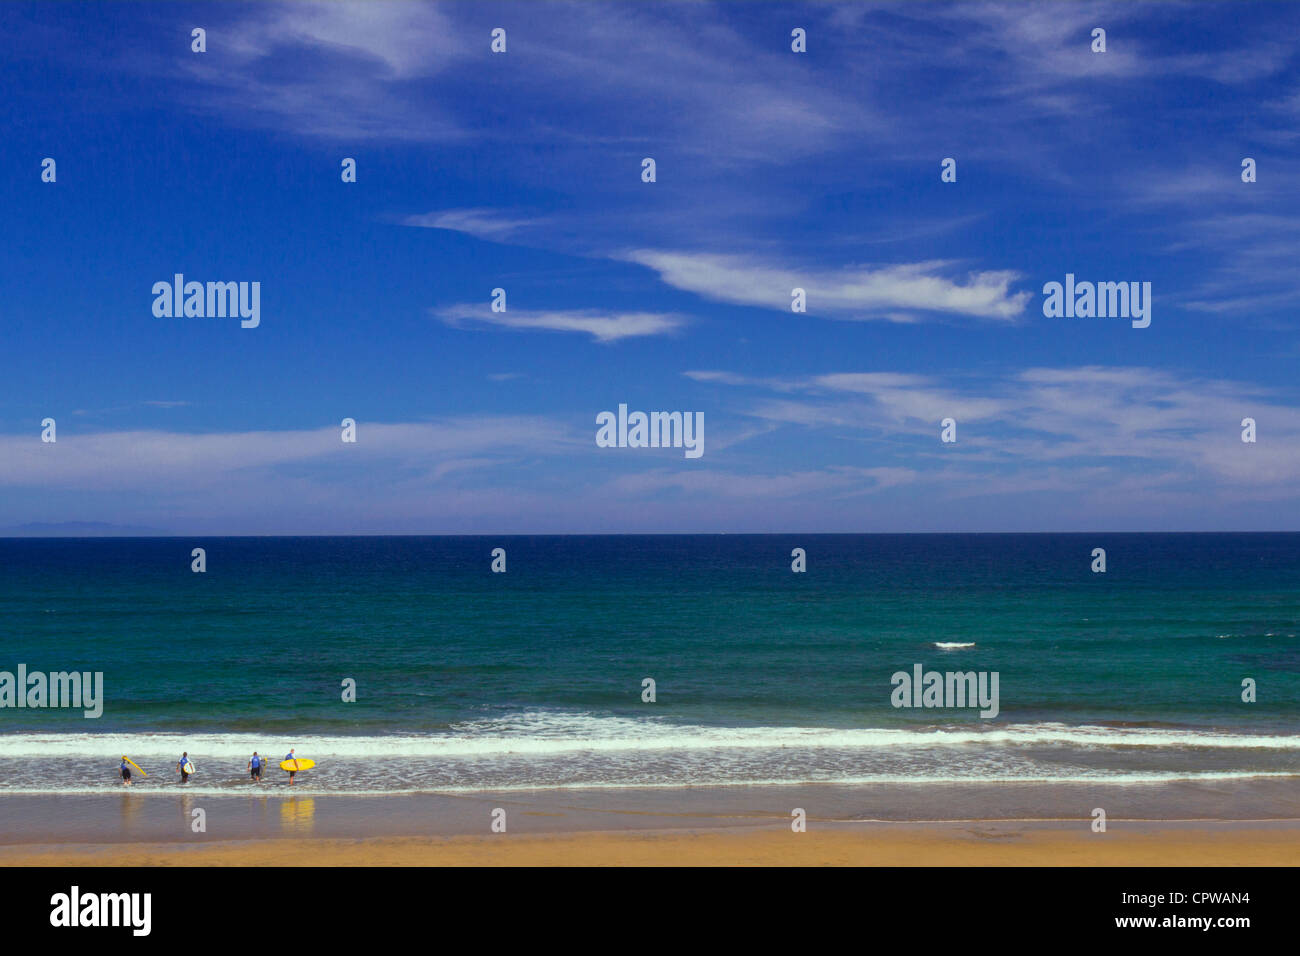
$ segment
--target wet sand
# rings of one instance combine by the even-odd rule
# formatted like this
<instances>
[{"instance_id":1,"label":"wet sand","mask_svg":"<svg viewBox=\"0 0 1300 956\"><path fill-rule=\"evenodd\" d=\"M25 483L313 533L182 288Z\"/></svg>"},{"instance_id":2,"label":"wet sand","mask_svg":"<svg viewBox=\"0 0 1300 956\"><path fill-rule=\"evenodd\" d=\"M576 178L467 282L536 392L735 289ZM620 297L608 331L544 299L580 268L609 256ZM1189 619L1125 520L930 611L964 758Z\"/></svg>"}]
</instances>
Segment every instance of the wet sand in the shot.
<instances>
[{"instance_id":1,"label":"wet sand","mask_svg":"<svg viewBox=\"0 0 1300 956\"><path fill-rule=\"evenodd\" d=\"M556 834L544 836L505 834L440 838L377 838L354 840L290 839L186 845L156 844L44 847L25 846L0 849L0 865L97 866L689 866L701 865L810 866L1281 866L1300 864L1300 827L1295 824L1128 824L1095 834L1085 823L996 824L836 824L802 833L769 829L690 830Z\"/></svg>"},{"instance_id":2,"label":"wet sand","mask_svg":"<svg viewBox=\"0 0 1300 956\"><path fill-rule=\"evenodd\" d=\"M230 795L183 791L178 787L75 794L0 796L0 864L179 865L597 865L750 864L777 865L1295 865L1300 863L1300 799L1292 778L1257 779L1143 786L1030 784L846 786L828 785L566 790L348 795L281 788ZM1105 809L1107 832L1093 832L1093 810ZM806 815L807 833L791 831L796 808ZM506 833L491 829L504 812Z\"/></svg>"}]
</instances>

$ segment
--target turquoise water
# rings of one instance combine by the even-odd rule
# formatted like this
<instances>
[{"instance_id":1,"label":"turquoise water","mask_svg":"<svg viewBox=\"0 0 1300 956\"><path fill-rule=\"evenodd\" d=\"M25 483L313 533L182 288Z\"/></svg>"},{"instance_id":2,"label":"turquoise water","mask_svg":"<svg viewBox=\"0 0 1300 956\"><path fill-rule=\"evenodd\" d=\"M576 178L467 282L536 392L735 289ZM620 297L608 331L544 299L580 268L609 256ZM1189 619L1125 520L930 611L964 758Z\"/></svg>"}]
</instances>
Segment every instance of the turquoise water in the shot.
<instances>
[{"instance_id":1,"label":"turquoise water","mask_svg":"<svg viewBox=\"0 0 1300 956\"><path fill-rule=\"evenodd\" d=\"M104 672L104 711L95 721L74 710L0 709L0 792L113 787L117 755L126 751L152 772L146 786L173 786L166 769L185 748L201 769L191 786L235 786L252 748L279 757L291 746L322 764L304 783L326 789L365 791L587 785L611 786L914 779L1154 779L1295 773L1300 717L1300 534L1086 534L1078 535L833 535L58 539L0 540L0 670ZM895 708L890 676L916 664L938 671L998 672L999 714L988 721L971 708ZM1107 549L1107 574L1089 571L1095 546ZM207 573L189 570L193 547L207 549ZM494 547L507 549L507 573L489 571ZM790 552L807 550L808 572L792 574ZM1241 702L1242 679L1258 682L1258 702ZM356 680L357 701L341 701L341 681ZM646 677L656 680L656 702L641 701Z\"/></svg>"}]
</instances>

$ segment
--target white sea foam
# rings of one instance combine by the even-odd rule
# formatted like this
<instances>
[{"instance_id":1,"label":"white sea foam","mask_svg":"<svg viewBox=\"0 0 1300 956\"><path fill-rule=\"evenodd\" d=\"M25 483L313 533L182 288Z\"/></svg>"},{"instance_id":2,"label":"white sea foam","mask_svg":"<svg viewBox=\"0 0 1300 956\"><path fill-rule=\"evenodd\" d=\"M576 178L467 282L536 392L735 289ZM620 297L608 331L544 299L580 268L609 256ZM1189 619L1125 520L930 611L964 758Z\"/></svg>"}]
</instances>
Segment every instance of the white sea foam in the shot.
<instances>
[{"instance_id":1,"label":"white sea foam","mask_svg":"<svg viewBox=\"0 0 1300 956\"><path fill-rule=\"evenodd\" d=\"M98 785L0 787L3 796L77 795L112 794L138 796L280 797L291 800L310 796L379 796L413 794L508 792L530 792L546 790L646 790L700 787L767 786L775 787L820 785L849 786L884 785L1003 785L1016 784L1120 786L1239 780L1262 778L1298 778L1300 774L1282 771L1198 772L1123 772L1083 771L1064 774L938 775L876 774L839 776L810 780L801 778L701 779L684 783L677 781L571 781L554 783L402 786L366 789L299 782L294 787L245 784L224 786L194 784L138 785L128 789L111 780Z\"/></svg>"},{"instance_id":2,"label":"white sea foam","mask_svg":"<svg viewBox=\"0 0 1300 956\"><path fill-rule=\"evenodd\" d=\"M244 761L255 749L275 762L290 748L318 760L329 757L387 758L402 757L542 757L582 752L627 753L658 751L742 750L796 748L805 753L827 750L887 750L972 747L1193 748L1300 750L1300 735L1234 733L1229 731L1168 728L1076 726L1050 722L942 729L798 727L721 727L671 722L662 718L634 718L569 712L531 711L507 717L464 722L440 733L377 735L303 735L108 733L12 733L0 737L0 758L51 759L74 756L114 759L125 753L140 763L142 756L172 766L182 749L205 759L235 758Z\"/></svg>"},{"instance_id":3,"label":"white sea foam","mask_svg":"<svg viewBox=\"0 0 1300 956\"><path fill-rule=\"evenodd\" d=\"M967 648L976 646L974 642L934 642L933 646L939 649L948 650Z\"/></svg>"}]
</instances>

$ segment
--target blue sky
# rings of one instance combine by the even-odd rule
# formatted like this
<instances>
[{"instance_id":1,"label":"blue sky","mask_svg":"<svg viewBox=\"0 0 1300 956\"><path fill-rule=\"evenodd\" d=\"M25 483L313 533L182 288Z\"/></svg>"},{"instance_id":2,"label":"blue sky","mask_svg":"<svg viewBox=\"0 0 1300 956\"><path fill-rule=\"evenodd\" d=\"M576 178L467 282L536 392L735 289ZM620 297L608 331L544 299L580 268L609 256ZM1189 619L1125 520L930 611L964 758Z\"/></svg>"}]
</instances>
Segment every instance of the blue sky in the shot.
<instances>
[{"instance_id":1,"label":"blue sky","mask_svg":"<svg viewBox=\"0 0 1300 956\"><path fill-rule=\"evenodd\" d=\"M1296 530L1300 487L1300 407L1297 402L1300 211L1300 6L1277 4L428 4L17 4L0 7L5 96L0 104L3 354L0 381L0 525L94 521L180 533L766 531ZM151 286L180 272L197 281L260 281L261 325L244 330L236 318L155 318ZM619 407L704 413L706 452L595 447L596 414ZM1043 316L1043 286L1065 278L1152 283L1152 322ZM790 312L791 286L807 288L808 313ZM944 417L957 419L957 443L939 442ZM342 418L358 421L357 443L340 442ZM358 182L340 181L342 158L357 159ZM943 158L957 159L957 183L939 181ZM490 52L492 28L507 30L507 53ZM57 443L40 442L42 418L57 420ZM1257 419L1258 442L1239 440L1245 416ZM190 51L192 28L207 30L207 53ZM507 312L487 309L495 287L507 289ZM1258 182L1241 182L1242 158L1257 160ZM793 28L806 29L808 53L790 51ZM1107 30L1107 52L1091 52L1092 28ZM642 158L656 159L657 182L641 182ZM57 160L57 182L41 182L43 158Z\"/></svg>"}]
</instances>

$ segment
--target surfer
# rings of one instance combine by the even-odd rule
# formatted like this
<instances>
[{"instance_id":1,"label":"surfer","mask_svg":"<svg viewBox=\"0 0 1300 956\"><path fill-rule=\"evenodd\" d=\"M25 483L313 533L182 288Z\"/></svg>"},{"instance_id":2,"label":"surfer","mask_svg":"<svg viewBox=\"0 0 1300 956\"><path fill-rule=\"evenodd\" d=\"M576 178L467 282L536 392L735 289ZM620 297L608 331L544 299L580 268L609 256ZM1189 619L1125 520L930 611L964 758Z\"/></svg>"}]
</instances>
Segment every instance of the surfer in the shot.
<instances>
[{"instance_id":1,"label":"surfer","mask_svg":"<svg viewBox=\"0 0 1300 956\"><path fill-rule=\"evenodd\" d=\"M187 752L183 752L182 756L178 762L177 769L181 775L181 783L184 784L188 781L189 774L185 768L190 765Z\"/></svg>"},{"instance_id":2,"label":"surfer","mask_svg":"<svg viewBox=\"0 0 1300 956\"><path fill-rule=\"evenodd\" d=\"M289 776L289 784L294 785L294 777L297 770L297 760L295 756L294 749L291 749L289 753L285 756L284 760L288 762L292 762L293 768L288 770Z\"/></svg>"},{"instance_id":3,"label":"surfer","mask_svg":"<svg viewBox=\"0 0 1300 956\"><path fill-rule=\"evenodd\" d=\"M120 770L122 780L124 786L131 786L131 773L127 757L123 754Z\"/></svg>"},{"instance_id":4,"label":"surfer","mask_svg":"<svg viewBox=\"0 0 1300 956\"><path fill-rule=\"evenodd\" d=\"M250 771L250 779L259 784L261 783L262 767L262 759L255 750L248 764L248 768Z\"/></svg>"}]
</instances>

